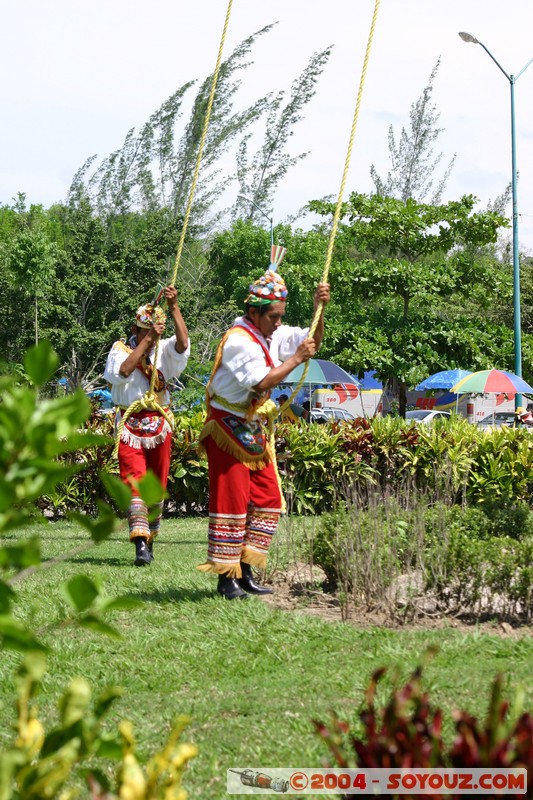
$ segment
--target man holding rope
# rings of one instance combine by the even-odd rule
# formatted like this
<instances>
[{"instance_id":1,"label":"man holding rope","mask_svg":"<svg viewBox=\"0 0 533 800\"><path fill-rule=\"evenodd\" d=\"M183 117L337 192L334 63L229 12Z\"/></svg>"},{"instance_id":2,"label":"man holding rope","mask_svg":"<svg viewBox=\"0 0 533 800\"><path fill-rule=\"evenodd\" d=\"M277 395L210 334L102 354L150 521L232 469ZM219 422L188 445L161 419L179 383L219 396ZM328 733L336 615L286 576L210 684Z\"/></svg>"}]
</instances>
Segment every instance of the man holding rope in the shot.
<instances>
[{"instance_id":1,"label":"man holding rope","mask_svg":"<svg viewBox=\"0 0 533 800\"><path fill-rule=\"evenodd\" d=\"M273 247L270 269L252 285L245 303L246 312L224 336L219 346L207 391L208 415L199 439L208 456L210 495L209 502L208 555L206 562L198 567L201 571L219 574L217 592L227 599L246 598L249 594L268 594L273 590L256 584L251 567L265 568L270 543L276 530L283 503L275 459L259 416L269 394L293 369L313 356L321 344L324 326L321 314L313 337L309 337L309 330L282 325L287 293L285 283L277 271L285 253L285 248ZM329 284L319 284L314 297L315 309L330 302ZM279 409L273 404L275 416Z\"/></svg>"},{"instance_id":2,"label":"man holding rope","mask_svg":"<svg viewBox=\"0 0 533 800\"><path fill-rule=\"evenodd\" d=\"M177 292L174 286L167 286L163 291L174 326L174 335L167 339L161 339L165 329L165 317L161 309L148 304L139 307L128 343L122 340L114 343L108 356L103 378L111 385L112 397L117 409L117 420L136 401L142 400L150 387L153 369L157 371L154 383L154 391L159 406L167 412L170 400L167 383L170 379L179 377L186 366L190 351L188 332L177 301ZM132 498L128 514L130 540L135 544L136 552L134 564L139 567L150 564L153 559L153 540L159 532L163 503L149 510L139 494L136 484L150 468L166 489L170 464L172 433L168 420L156 410L145 409L130 414L123 426L118 447L118 456L121 479L132 488ZM158 339L157 364L153 364L154 352Z\"/></svg>"}]
</instances>

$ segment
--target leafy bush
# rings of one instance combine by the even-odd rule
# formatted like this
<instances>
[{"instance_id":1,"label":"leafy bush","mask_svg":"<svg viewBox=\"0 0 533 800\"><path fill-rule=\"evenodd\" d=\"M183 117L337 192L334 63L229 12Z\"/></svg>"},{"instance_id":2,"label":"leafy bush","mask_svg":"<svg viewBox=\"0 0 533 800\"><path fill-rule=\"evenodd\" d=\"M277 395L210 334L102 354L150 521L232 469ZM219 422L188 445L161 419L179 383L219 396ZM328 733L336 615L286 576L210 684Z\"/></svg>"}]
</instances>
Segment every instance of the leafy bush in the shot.
<instances>
[{"instance_id":1,"label":"leafy bush","mask_svg":"<svg viewBox=\"0 0 533 800\"><path fill-rule=\"evenodd\" d=\"M345 498L357 495L357 503L369 505L378 487L385 496L408 497L409 492L423 493L430 505L441 502L447 505L479 507L493 520L492 533L519 538L533 532L533 519L526 508L533 498L533 438L527 431L516 429L481 430L461 419L454 419L437 427L408 425L404 420L388 418L369 420L361 419L348 423L296 425L279 423L276 430L276 448L284 490L290 511L299 514L319 514L332 511ZM54 517L73 509L94 513L100 500L114 501L103 490L99 477L102 470L116 475L117 463L110 461L111 444L95 440L93 447L61 454L61 463L71 468L54 486L54 491L43 491L37 505ZM203 410L191 410L177 416L170 470L168 511L175 514L205 513L208 503L207 461L198 449L198 438L203 422ZM85 431L111 435L110 421L92 417ZM73 479L82 461L85 466L78 479Z\"/></svg>"},{"instance_id":2,"label":"leafy bush","mask_svg":"<svg viewBox=\"0 0 533 800\"><path fill-rule=\"evenodd\" d=\"M17 800L24 798L74 798L77 767L83 767L92 798L134 798L141 800L186 799L181 783L183 769L196 752L195 746L177 742L185 722L179 719L163 750L154 756L143 771L136 758L133 732L127 722L122 722L114 732L105 733L100 723L120 691L113 686L92 702L90 685L82 678L74 678L60 700L60 724L47 732L38 717L37 694L45 674L47 646L13 614L17 596L13 585L42 563L38 539L11 544L4 542L0 547L0 647L24 654L15 676L17 716L14 741L0 753L0 799ZM56 370L57 358L45 342L27 352L25 363L27 381L11 375L0 380L0 534L22 527L35 512L34 504L44 496L56 496L59 482L65 484L90 464L95 471L101 454L97 449L90 459L83 458L88 449L110 447L109 437L83 425L90 410L86 396L81 392L54 399L40 399L38 390ZM130 608L139 602L129 597L108 597L98 585L85 575L74 576L60 588L71 614L61 619L61 625L74 624L102 634L121 636L104 618L109 611ZM92 502L99 513L96 518L78 512L71 515L88 531L93 544L102 541L113 532L118 521L110 505L99 499L105 492L101 486ZM115 506L125 510L130 502L131 491L110 473L100 475ZM145 499L157 492L157 500L162 497L162 487L154 487L155 476L147 475L138 488ZM116 763L116 775L113 781L95 768L94 760L97 756Z\"/></svg>"},{"instance_id":3,"label":"leafy bush","mask_svg":"<svg viewBox=\"0 0 533 800\"><path fill-rule=\"evenodd\" d=\"M363 509L354 504L346 504L334 513L322 515L317 522L315 534L310 541L309 559L324 570L331 586L349 594L355 606L384 606L391 610L399 607L416 612L430 606L433 612L514 615L530 620L533 609L533 536L527 534L533 514L507 508L494 518L481 508L448 507L443 502L428 507L424 495L411 493L407 508L405 499L376 495ZM501 525L507 514L524 522L525 533L519 539L501 535Z\"/></svg>"},{"instance_id":4,"label":"leafy bush","mask_svg":"<svg viewBox=\"0 0 533 800\"><path fill-rule=\"evenodd\" d=\"M331 514L322 515L317 525L316 532L311 541L311 560L323 569L331 586L340 588L345 593L350 593L355 604L373 607L390 603L389 590L395 578L400 574L417 567L419 555L423 552L423 529L417 523L418 509L405 510L394 498L385 498L375 494L369 508L361 509L349 504Z\"/></svg>"},{"instance_id":5,"label":"leafy bush","mask_svg":"<svg viewBox=\"0 0 533 800\"><path fill-rule=\"evenodd\" d=\"M288 508L299 514L306 513L316 514L334 509L339 498L344 495L348 486L362 482L373 482L373 468L358 455L356 448L345 447L344 435L350 428L344 426L311 424L303 426L286 423L278 426L277 431L276 451Z\"/></svg>"},{"instance_id":6,"label":"leafy bush","mask_svg":"<svg viewBox=\"0 0 533 800\"><path fill-rule=\"evenodd\" d=\"M206 511L208 502L208 476L207 461L205 455L199 451L198 442L199 435L205 418L205 411L196 411L176 417L176 427L174 433L168 488L169 503L173 513L189 515L195 513L201 513Z\"/></svg>"}]
</instances>

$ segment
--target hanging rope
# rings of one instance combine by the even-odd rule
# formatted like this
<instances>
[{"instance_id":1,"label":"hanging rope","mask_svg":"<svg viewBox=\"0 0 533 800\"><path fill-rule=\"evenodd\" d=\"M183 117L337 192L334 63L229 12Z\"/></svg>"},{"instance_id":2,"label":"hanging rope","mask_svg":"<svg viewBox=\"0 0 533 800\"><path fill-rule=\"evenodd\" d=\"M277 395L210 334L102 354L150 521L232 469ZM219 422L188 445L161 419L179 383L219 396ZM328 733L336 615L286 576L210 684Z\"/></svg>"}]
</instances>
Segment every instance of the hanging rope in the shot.
<instances>
[{"instance_id":1,"label":"hanging rope","mask_svg":"<svg viewBox=\"0 0 533 800\"><path fill-rule=\"evenodd\" d=\"M193 204L194 197L199 176L203 152L207 136L216 89L222 61L222 56L230 18L233 0L229 0L215 67L213 75L209 97L191 185L175 261L171 278L170 285L175 285ZM172 429L174 428L174 418L172 412L166 410L158 403L157 396L154 390L157 373L156 367L159 349L159 338L156 343L153 366L149 389L141 399L132 403L122 416L117 432L115 444L112 457L117 458L119 445L126 421L134 413L145 410L154 410L160 413L167 421ZM160 321L154 318L154 322Z\"/></svg>"},{"instance_id":2,"label":"hanging rope","mask_svg":"<svg viewBox=\"0 0 533 800\"><path fill-rule=\"evenodd\" d=\"M224 45L227 33L233 0L229 0L225 21L222 34L214 73L203 127L193 179L191 186L183 225L176 256L174 268L172 275L171 285L174 285L181 259L187 230L200 170L201 160L208 130L211 113L214 101L216 87L220 70Z\"/></svg>"},{"instance_id":3,"label":"hanging rope","mask_svg":"<svg viewBox=\"0 0 533 800\"><path fill-rule=\"evenodd\" d=\"M330 269L335 241L341 214L343 199L345 191L359 114L367 70L375 29L380 0L375 0L374 10L370 28L359 86L349 140L341 182L331 228L323 273L321 283L327 283ZM288 400L280 409L281 414L293 401L303 385L309 368L309 361L306 361L304 367L301 378ZM309 337L313 337L325 305L320 301L314 313L309 332Z\"/></svg>"},{"instance_id":4,"label":"hanging rope","mask_svg":"<svg viewBox=\"0 0 533 800\"><path fill-rule=\"evenodd\" d=\"M352 123L342 178L330 233L324 268L321 283L327 283L330 269L335 241L341 214L343 200L349 169L364 86L371 48L373 40L380 0L375 0L375 4L369 34ZM284 412L291 404L303 385L309 368L309 361L306 361L301 377L295 388L286 402L278 409L266 411L266 422L271 450L275 453L275 418ZM309 338L313 337L325 305L320 301L314 313L309 332ZM280 484L280 477L276 466L277 477ZM285 507L281 510L286 511Z\"/></svg>"}]
</instances>

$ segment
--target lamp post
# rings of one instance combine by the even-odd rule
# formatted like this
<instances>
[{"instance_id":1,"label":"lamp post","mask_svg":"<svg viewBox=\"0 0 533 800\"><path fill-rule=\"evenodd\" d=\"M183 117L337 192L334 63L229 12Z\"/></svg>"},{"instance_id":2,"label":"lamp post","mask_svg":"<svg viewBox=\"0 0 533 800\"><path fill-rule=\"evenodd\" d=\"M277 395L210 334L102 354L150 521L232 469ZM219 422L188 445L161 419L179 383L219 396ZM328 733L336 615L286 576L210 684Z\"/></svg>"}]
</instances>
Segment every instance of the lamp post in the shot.
<instances>
[{"instance_id":1,"label":"lamp post","mask_svg":"<svg viewBox=\"0 0 533 800\"><path fill-rule=\"evenodd\" d=\"M511 94L511 138L512 160L512 202L513 206L512 223L513 255L513 314L514 336L514 373L522 378L521 326L520 274L519 255L518 226L517 181L516 150L515 109L514 87L518 79L532 62L532 57L517 75L508 74L486 46L471 34L464 32L459 32L460 39L468 43L479 44L494 62L509 82ZM521 394L515 394L515 407L518 408L523 403Z\"/></svg>"},{"instance_id":2,"label":"lamp post","mask_svg":"<svg viewBox=\"0 0 533 800\"><path fill-rule=\"evenodd\" d=\"M238 198L250 203L269 221L270 225L270 234L271 248L274 244L273 223L273 217L267 215L259 205L252 199L243 194L239 194Z\"/></svg>"}]
</instances>

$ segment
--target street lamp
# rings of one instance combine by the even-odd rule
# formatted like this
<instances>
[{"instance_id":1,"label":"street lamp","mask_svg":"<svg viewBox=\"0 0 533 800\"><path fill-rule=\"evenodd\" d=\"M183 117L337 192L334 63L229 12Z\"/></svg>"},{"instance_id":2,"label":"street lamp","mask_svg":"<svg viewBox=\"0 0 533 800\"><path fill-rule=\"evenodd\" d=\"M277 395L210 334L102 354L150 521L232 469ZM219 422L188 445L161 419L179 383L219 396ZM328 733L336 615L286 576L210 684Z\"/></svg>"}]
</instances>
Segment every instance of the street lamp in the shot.
<instances>
[{"instance_id":1,"label":"street lamp","mask_svg":"<svg viewBox=\"0 0 533 800\"><path fill-rule=\"evenodd\" d=\"M273 217L267 215L259 205L252 199L243 194L239 194L238 198L250 203L269 221L270 225L270 232L271 248L274 244L273 223Z\"/></svg>"},{"instance_id":2,"label":"street lamp","mask_svg":"<svg viewBox=\"0 0 533 800\"><path fill-rule=\"evenodd\" d=\"M491 58L510 83L511 97L511 131L512 153L512 193L513 213L512 226L513 248L513 309L514 331L514 371L516 375L522 377L521 324L520 281L519 256L518 224L517 183L516 148L514 87L517 80L533 61L532 57L517 75L509 75L484 44L471 34L464 32L459 32L460 39L468 43L479 44ZM518 394L515 397L515 408L521 406L522 396Z\"/></svg>"}]
</instances>

